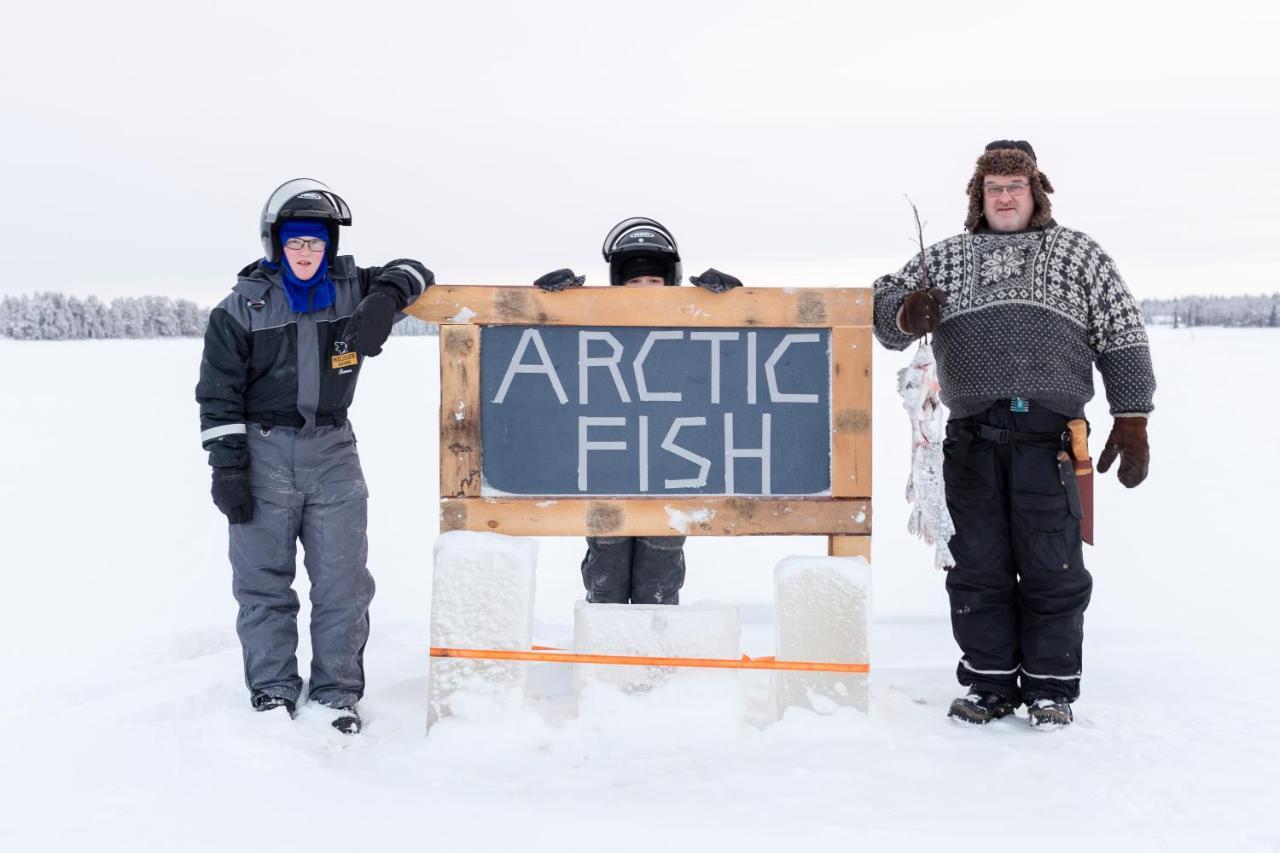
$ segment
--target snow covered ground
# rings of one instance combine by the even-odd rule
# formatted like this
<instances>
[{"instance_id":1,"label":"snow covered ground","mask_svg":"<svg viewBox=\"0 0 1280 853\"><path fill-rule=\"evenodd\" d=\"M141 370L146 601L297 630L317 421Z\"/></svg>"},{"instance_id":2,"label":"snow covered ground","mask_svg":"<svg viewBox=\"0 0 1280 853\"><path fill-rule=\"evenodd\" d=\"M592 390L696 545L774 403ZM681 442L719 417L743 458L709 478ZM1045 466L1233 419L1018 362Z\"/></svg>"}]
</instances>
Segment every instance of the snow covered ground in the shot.
<instances>
[{"instance_id":1,"label":"snow covered ground","mask_svg":"<svg viewBox=\"0 0 1280 853\"><path fill-rule=\"evenodd\" d=\"M1096 584L1086 632L1086 673L1076 726L1054 734L1031 732L1022 717L967 730L943 719L957 689L942 575L930 569L931 551L904 533L908 428L893 392L893 373L909 356L877 350L875 605L871 712L820 717L796 711L771 728L737 727L643 697L627 697L605 718L570 720L535 713L501 726L448 721L424 737L431 548L436 533L436 340L398 337L365 373L353 417L371 490L371 566L379 586L367 659L366 734L344 739L304 706L298 720L250 712L242 682L222 519L211 504L192 395L201 344L194 340L0 344L4 381L0 666L6 685L0 716L0 842L1 850L750 850L795 849L1250 850L1280 850L1280 709L1275 610L1280 597L1276 548L1279 404L1269 376L1280 351L1280 335L1271 330L1156 330L1153 347L1159 381L1150 480L1132 492L1105 475L1098 482L1098 547L1085 553ZM787 553L820 553L821 539L690 540L685 601L711 600L741 605L746 653L770 653L771 568ZM539 641L560 646L570 640L582 543L574 538L541 540L537 613ZM568 669L545 664L535 675L551 697L570 690ZM1111 422L1100 405L1090 412L1104 435Z\"/></svg>"}]
</instances>

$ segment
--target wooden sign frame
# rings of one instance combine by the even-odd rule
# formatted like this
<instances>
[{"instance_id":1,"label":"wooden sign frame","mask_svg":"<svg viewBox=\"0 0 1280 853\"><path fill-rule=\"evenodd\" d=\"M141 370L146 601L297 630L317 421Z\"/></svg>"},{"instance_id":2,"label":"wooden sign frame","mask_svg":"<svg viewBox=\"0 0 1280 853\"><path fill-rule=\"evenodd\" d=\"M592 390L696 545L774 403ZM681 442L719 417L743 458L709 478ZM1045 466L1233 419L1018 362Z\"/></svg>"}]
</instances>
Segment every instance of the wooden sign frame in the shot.
<instances>
[{"instance_id":1,"label":"wooden sign frame","mask_svg":"<svg viewBox=\"0 0 1280 853\"><path fill-rule=\"evenodd\" d=\"M435 285L404 311L440 327L440 463L441 531L470 530L521 536L605 535L828 535L830 555L870 557L872 473L872 296L870 288L740 288L716 295L696 288L577 288L550 294L529 286L509 287ZM827 328L831 336L831 496L793 498L685 495L610 498L482 497L481 488L480 330L488 325L762 328Z\"/></svg>"}]
</instances>

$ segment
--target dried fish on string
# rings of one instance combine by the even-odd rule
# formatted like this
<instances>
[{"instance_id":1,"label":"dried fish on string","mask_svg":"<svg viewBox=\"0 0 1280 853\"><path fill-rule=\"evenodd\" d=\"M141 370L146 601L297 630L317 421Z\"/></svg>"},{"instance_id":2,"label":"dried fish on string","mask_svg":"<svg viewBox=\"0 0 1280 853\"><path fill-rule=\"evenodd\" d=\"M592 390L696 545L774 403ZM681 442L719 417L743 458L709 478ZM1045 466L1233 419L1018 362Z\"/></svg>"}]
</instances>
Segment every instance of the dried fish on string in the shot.
<instances>
[{"instance_id":1,"label":"dried fish on string","mask_svg":"<svg viewBox=\"0 0 1280 853\"><path fill-rule=\"evenodd\" d=\"M911 469L906 488L906 499L912 506L907 530L935 547L935 568L942 569L955 565L948 543L955 530L946 502L943 468L943 442L945 438L947 411L940 400L936 366L931 345L922 340L910 364L898 373L898 390L910 420L912 431L912 450Z\"/></svg>"},{"instance_id":2,"label":"dried fish on string","mask_svg":"<svg viewBox=\"0 0 1280 853\"><path fill-rule=\"evenodd\" d=\"M912 454L911 469L906 488L906 500L913 505L908 521L908 531L935 547L934 568L945 569L956 565L948 544L956 530L946 504L943 443L945 439L947 411L940 400L936 361L926 334L919 344L910 365L898 372L898 390L910 420L912 431ZM916 206L908 197L914 216L921 259L921 288L927 290L930 286L923 236L923 229Z\"/></svg>"}]
</instances>

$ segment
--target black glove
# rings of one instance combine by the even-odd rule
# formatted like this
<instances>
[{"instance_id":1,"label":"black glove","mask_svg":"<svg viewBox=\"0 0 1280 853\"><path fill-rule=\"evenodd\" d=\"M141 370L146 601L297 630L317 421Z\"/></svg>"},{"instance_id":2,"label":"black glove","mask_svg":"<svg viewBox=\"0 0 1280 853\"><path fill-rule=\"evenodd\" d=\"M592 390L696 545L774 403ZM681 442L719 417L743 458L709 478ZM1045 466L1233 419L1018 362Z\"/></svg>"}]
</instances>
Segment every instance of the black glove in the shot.
<instances>
[{"instance_id":1,"label":"black glove","mask_svg":"<svg viewBox=\"0 0 1280 853\"><path fill-rule=\"evenodd\" d=\"M691 284L714 293L720 293L730 289L742 286L742 282L734 276L719 271L713 268L709 268L700 275L691 276L689 280Z\"/></svg>"},{"instance_id":2,"label":"black glove","mask_svg":"<svg viewBox=\"0 0 1280 853\"><path fill-rule=\"evenodd\" d=\"M899 326L905 333L915 336L920 336L934 331L942 320L942 307L946 305L949 297L945 291L937 288L913 290L905 299L899 317Z\"/></svg>"},{"instance_id":3,"label":"black glove","mask_svg":"<svg viewBox=\"0 0 1280 853\"><path fill-rule=\"evenodd\" d=\"M374 286L359 304L347 322L343 337L347 350L369 358L380 354L392 328L396 314L399 309L394 292L380 286Z\"/></svg>"},{"instance_id":4,"label":"black glove","mask_svg":"<svg viewBox=\"0 0 1280 853\"><path fill-rule=\"evenodd\" d=\"M434 285L434 274L420 262L412 259L395 259L384 265L372 283L371 289L376 288L389 290L397 300L397 310L401 310L421 292Z\"/></svg>"},{"instance_id":5,"label":"black glove","mask_svg":"<svg viewBox=\"0 0 1280 853\"><path fill-rule=\"evenodd\" d=\"M544 291L551 292L557 292L572 287L581 287L585 282L586 276L577 276L571 269L565 268L552 271L535 280L534 286Z\"/></svg>"},{"instance_id":6,"label":"black glove","mask_svg":"<svg viewBox=\"0 0 1280 853\"><path fill-rule=\"evenodd\" d=\"M254 508L250 485L248 468L213 468L211 494L216 507L227 517L230 524L240 524L252 521L254 513Z\"/></svg>"}]
</instances>

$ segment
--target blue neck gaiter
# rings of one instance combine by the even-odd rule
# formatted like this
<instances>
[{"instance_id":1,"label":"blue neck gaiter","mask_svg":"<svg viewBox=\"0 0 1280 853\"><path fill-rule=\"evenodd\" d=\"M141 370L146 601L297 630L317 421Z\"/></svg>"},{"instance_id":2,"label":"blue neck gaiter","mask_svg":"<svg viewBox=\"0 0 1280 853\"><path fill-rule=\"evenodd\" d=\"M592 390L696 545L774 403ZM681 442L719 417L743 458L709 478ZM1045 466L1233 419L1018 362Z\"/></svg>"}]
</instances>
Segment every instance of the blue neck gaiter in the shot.
<instances>
[{"instance_id":1,"label":"blue neck gaiter","mask_svg":"<svg viewBox=\"0 0 1280 853\"><path fill-rule=\"evenodd\" d=\"M283 222L279 230L282 257L279 265L283 284L292 310L297 313L308 313L326 308L334 304L336 293L334 284L328 274L327 252L321 256L321 261L314 275L306 281L297 278L283 252L283 242L295 237L318 238L328 242L330 235L324 223L316 220L292 219Z\"/></svg>"}]
</instances>

